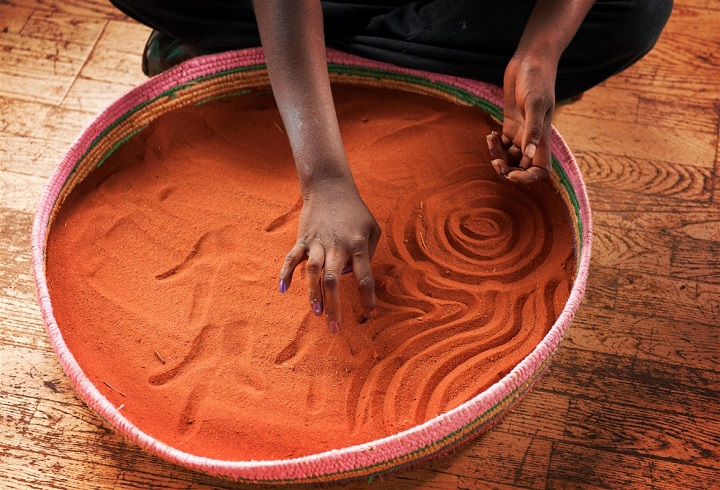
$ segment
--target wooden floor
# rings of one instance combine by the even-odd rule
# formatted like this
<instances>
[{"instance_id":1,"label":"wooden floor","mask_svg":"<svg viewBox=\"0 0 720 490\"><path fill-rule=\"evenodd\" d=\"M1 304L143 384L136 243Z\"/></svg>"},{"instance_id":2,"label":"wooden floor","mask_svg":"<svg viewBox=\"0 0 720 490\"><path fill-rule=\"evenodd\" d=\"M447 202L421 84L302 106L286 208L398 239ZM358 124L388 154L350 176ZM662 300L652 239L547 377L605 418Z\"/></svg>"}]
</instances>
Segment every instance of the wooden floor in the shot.
<instances>
[{"instance_id":1,"label":"wooden floor","mask_svg":"<svg viewBox=\"0 0 720 490\"><path fill-rule=\"evenodd\" d=\"M720 488L720 171L718 151L720 100L720 4L715 0L677 0L672 17L655 50L634 67L587 93L581 102L559 108L555 123L579 159L590 191L596 235L591 275L584 303L551 368L537 388L497 428L448 457L413 470L375 480L370 488L669 488ZM44 332L31 278L29 239L33 211L47 177L83 126L113 99L143 80L139 56L149 31L100 0L0 0L0 326L0 488L216 488L230 485L168 464L129 445L105 427L80 400L60 368ZM362 481L347 488L368 486Z\"/></svg>"}]
</instances>

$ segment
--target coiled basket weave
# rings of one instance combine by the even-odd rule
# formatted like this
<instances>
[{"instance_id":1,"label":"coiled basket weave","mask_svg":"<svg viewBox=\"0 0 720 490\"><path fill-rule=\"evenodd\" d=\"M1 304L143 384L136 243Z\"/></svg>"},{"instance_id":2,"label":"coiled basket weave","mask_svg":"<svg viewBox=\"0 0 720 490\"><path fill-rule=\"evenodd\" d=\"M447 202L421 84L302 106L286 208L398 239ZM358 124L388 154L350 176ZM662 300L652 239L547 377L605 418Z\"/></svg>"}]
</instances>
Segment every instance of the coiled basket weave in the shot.
<instances>
[{"instance_id":1,"label":"coiled basket weave","mask_svg":"<svg viewBox=\"0 0 720 490\"><path fill-rule=\"evenodd\" d=\"M491 428L520 401L541 375L566 331L582 298L588 275L592 236L591 214L585 187L575 159L559 134L553 129L551 146L553 157L552 183L565 201L573 225L577 259L576 278L566 305L548 333L529 355L497 383L459 406L411 429L371 442L294 459L265 461L224 461L193 455L160 442L134 425L106 399L84 373L66 344L55 318L46 280L45 257L47 238L57 211L73 188L130 138L163 113L174 109L215 99L242 95L270 85L261 49L252 49L196 58L153 78L131 91L104 110L79 136L52 175L43 193L35 219L32 234L33 269L39 302L48 335L63 368L86 403L117 431L149 452L171 462L215 476L243 482L273 484L319 483L368 477L418 463L446 452ZM438 97L458 104L475 106L502 120L502 94L499 88L473 81L394 67L330 50L327 57L332 82L398 89Z\"/></svg>"}]
</instances>

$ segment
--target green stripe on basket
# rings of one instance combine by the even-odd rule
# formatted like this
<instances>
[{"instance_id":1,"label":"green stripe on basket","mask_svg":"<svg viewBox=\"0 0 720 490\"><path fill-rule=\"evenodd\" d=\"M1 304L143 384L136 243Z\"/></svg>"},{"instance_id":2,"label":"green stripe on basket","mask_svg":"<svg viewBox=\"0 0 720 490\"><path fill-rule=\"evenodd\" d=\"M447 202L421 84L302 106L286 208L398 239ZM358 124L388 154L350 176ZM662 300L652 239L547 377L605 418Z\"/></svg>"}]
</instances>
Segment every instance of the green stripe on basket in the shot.
<instances>
[{"instance_id":1,"label":"green stripe on basket","mask_svg":"<svg viewBox=\"0 0 720 490\"><path fill-rule=\"evenodd\" d=\"M73 168L72 173L82 162L87 154L111 131L124 121L137 112L163 98L173 98L181 91L192 87L201 82L237 73L265 68L265 64L253 65L231 69L216 73L200 77L191 81L176 86L164 91L153 98L143 102L134 107L117 119L100 133L92 142L89 146L85 154L78 161ZM117 146L113 145L112 149L100 159L104 162L113 152L117 150ZM243 91L238 92L240 95Z\"/></svg>"},{"instance_id":2,"label":"green stripe on basket","mask_svg":"<svg viewBox=\"0 0 720 490\"><path fill-rule=\"evenodd\" d=\"M145 126L140 127L119 139L100 159L96 164L95 167L98 168L116 151L125 143L134 136L141 131L145 129L148 125L143 125Z\"/></svg>"},{"instance_id":3,"label":"green stripe on basket","mask_svg":"<svg viewBox=\"0 0 720 490\"><path fill-rule=\"evenodd\" d=\"M364 67L359 67L334 63L328 63L328 69L330 73L344 74L362 76L379 80L394 80L406 82L415 85L423 86L437 89L443 92L455 95L458 99L468 103L482 108L492 115L502 120L502 112L499 107L480 97L467 91L444 82L432 81L424 77L400 73L389 72L381 69Z\"/></svg>"},{"instance_id":4,"label":"green stripe on basket","mask_svg":"<svg viewBox=\"0 0 720 490\"><path fill-rule=\"evenodd\" d=\"M553 169L557 172L559 180L568 195L577 218L578 248L578 264L580 257L580 252L582 251L584 234L583 227L583 223L580 211L580 205L573 187L565 171L555 156L553 155L552 159L553 165Z\"/></svg>"}]
</instances>

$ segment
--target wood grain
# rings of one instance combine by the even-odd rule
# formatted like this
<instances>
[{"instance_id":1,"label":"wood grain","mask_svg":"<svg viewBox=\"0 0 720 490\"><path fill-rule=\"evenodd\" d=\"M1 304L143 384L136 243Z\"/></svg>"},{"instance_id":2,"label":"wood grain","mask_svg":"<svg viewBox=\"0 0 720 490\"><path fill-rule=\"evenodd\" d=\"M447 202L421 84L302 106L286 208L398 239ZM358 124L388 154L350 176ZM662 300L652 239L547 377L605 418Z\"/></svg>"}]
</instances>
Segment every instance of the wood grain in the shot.
<instances>
[{"instance_id":1,"label":"wood grain","mask_svg":"<svg viewBox=\"0 0 720 490\"><path fill-rule=\"evenodd\" d=\"M565 346L538 389L569 395L573 397L614 404L618 410L623 411L628 407L640 408L653 415L652 419L658 418L666 412L684 415L699 420L712 420L714 424L720 423L720 377L715 370L693 368L675 364L667 364L632 356L624 356L573 348ZM573 417L571 407L567 417Z\"/></svg>"},{"instance_id":2,"label":"wood grain","mask_svg":"<svg viewBox=\"0 0 720 490\"><path fill-rule=\"evenodd\" d=\"M709 326L718 327L717 319L720 318L720 287L714 284L688 279L676 279L632 272L622 274L619 282L616 308L626 313L632 313L663 318L678 318L687 322L704 324Z\"/></svg>"},{"instance_id":3,"label":"wood grain","mask_svg":"<svg viewBox=\"0 0 720 490\"><path fill-rule=\"evenodd\" d=\"M601 451L561 442L554 449L554 457L552 461L548 488L559 489L579 488L578 482L582 482L582 488L607 488L676 490L680 488L709 489L716 488L720 480L716 470L701 468L694 465L681 464L645 457L629 455L612 451Z\"/></svg>"},{"instance_id":4,"label":"wood grain","mask_svg":"<svg viewBox=\"0 0 720 490\"><path fill-rule=\"evenodd\" d=\"M720 328L709 328L705 325L638 315L604 311L587 303L578 315L565 341L566 345L585 350L614 354L635 358L702 369L710 369L716 371L720 368L720 352L716 347L720 341Z\"/></svg>"},{"instance_id":5,"label":"wood grain","mask_svg":"<svg viewBox=\"0 0 720 490\"><path fill-rule=\"evenodd\" d=\"M700 168L679 163L665 162L658 165L658 161L624 156L618 156L611 153L598 153L587 151L575 156L582 168L585 182L597 190L606 188L656 197L666 197L696 202L710 202L712 195L713 170L709 168Z\"/></svg>"},{"instance_id":6,"label":"wood grain","mask_svg":"<svg viewBox=\"0 0 720 490\"><path fill-rule=\"evenodd\" d=\"M673 14L655 49L634 66L589 91L581 101L558 107L554 121L575 154L585 176L592 204L596 239L591 271L582 305L550 368L529 395L495 429L443 458L392 474L335 488L416 489L640 488L689 489L720 488L720 168L720 99L720 6L716 0L676 0ZM30 266L29 236L36 202L50 173L83 127L115 98L145 80L140 70L140 55L150 30L127 18L105 0L0 0L0 413L0 489L166 488L171 489L247 488L178 467L150 455L115 434L84 404L61 369L46 336L36 301Z\"/></svg>"}]
</instances>

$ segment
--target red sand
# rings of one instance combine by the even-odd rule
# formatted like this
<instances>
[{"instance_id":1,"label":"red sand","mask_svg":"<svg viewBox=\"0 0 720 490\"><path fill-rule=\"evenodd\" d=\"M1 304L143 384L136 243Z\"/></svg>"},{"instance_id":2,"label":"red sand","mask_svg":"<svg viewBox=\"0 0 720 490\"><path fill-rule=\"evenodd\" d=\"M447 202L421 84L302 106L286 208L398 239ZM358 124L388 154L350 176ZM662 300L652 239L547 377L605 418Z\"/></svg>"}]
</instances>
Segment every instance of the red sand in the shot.
<instances>
[{"instance_id":1,"label":"red sand","mask_svg":"<svg viewBox=\"0 0 720 490\"><path fill-rule=\"evenodd\" d=\"M312 316L301 271L286 296L276 291L281 259L294 243L299 207L299 189L290 150L271 96L261 95L212 102L165 115L127 143L70 195L52 226L47 253L47 273L55 314L68 346L94 384L138 427L172 446L197 455L236 460L291 458L372 440L415 426L470 399L506 374L537 345L567 301L574 270L573 238L563 203L547 181L527 188L502 181L491 167L484 136L498 126L480 110L403 92L336 87L336 102L347 152L360 191L384 232L372 264L377 280L378 309L376 317L362 325L354 278L342 278L343 331L330 336L324 319Z\"/></svg>"}]
</instances>

